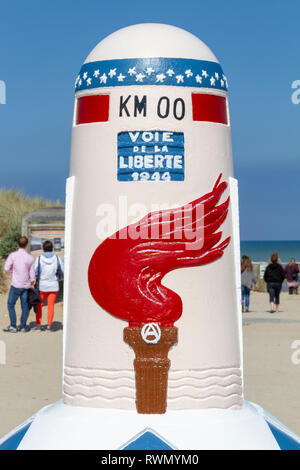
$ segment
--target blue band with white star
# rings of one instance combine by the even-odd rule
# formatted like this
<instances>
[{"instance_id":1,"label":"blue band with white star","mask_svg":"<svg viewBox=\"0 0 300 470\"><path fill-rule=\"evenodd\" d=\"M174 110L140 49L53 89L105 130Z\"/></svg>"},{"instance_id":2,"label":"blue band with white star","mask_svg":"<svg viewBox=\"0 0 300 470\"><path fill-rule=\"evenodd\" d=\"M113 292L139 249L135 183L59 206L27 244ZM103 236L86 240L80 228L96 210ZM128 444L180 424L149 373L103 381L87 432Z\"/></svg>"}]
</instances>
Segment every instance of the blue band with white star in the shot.
<instances>
[{"instance_id":1,"label":"blue band with white star","mask_svg":"<svg viewBox=\"0 0 300 470\"><path fill-rule=\"evenodd\" d=\"M227 91L227 80L219 63L193 59L171 58L137 58L135 59L122 59L106 60L87 63L83 65L77 78L75 84L75 92L83 90L106 87L141 85L157 85L178 86L215 89Z\"/></svg>"}]
</instances>

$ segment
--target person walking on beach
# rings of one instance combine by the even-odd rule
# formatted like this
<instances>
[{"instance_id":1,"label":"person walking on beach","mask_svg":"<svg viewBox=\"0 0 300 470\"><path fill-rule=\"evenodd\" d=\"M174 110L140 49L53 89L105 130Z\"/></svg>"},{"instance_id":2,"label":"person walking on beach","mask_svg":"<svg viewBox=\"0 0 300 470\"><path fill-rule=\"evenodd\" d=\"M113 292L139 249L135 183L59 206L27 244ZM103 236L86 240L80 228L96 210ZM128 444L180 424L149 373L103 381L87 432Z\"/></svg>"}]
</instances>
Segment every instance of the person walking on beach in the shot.
<instances>
[{"instance_id":1,"label":"person walking on beach","mask_svg":"<svg viewBox=\"0 0 300 470\"><path fill-rule=\"evenodd\" d=\"M277 263L281 265L282 265L282 263L280 259L277 251L274 251L271 255L268 261L267 265L271 264L272 263L271 259L272 261L272 256L278 257L277 258Z\"/></svg>"},{"instance_id":2,"label":"person walking on beach","mask_svg":"<svg viewBox=\"0 0 300 470\"><path fill-rule=\"evenodd\" d=\"M19 249L9 255L5 263L4 269L6 273L12 275L11 285L8 297L8 303L7 303L10 319L10 326L2 330L6 332L15 332L19 331L23 332L27 331L26 326L28 315L28 291L30 287L34 285L35 279L35 275L33 266L34 260L32 256L27 253L25 249L28 243L27 237L21 237L18 241ZM17 327L17 321L15 308L16 302L20 298L22 312L19 329Z\"/></svg>"},{"instance_id":3,"label":"person walking on beach","mask_svg":"<svg viewBox=\"0 0 300 470\"><path fill-rule=\"evenodd\" d=\"M36 315L36 327L32 330L40 330L42 319L42 309L46 298L47 298L48 306L47 331L51 331L51 327L54 315L54 306L57 294L59 290L59 281L63 275L63 264L61 258L53 254L53 243L48 240L43 243L43 249L44 253L35 260L34 268L37 279L37 286L39 290L42 301L38 306L38 311Z\"/></svg>"},{"instance_id":4,"label":"person walking on beach","mask_svg":"<svg viewBox=\"0 0 300 470\"><path fill-rule=\"evenodd\" d=\"M251 260L248 256L246 259L244 259L242 271L241 276L242 300L242 312L249 312L250 298L250 292L253 286L257 287L256 284L257 280L256 279L256 275L254 274L253 267Z\"/></svg>"},{"instance_id":5,"label":"person walking on beach","mask_svg":"<svg viewBox=\"0 0 300 470\"><path fill-rule=\"evenodd\" d=\"M249 256L245 255L243 255L241 259L241 272L242 274L245 269L245 263L249 258L250 260Z\"/></svg>"},{"instance_id":6,"label":"person walking on beach","mask_svg":"<svg viewBox=\"0 0 300 470\"><path fill-rule=\"evenodd\" d=\"M281 264L279 264L278 260L278 256L276 252L271 255L270 263L267 267L264 274L264 279L267 284L267 289L269 293L270 303L270 313L275 313L274 306L274 302L276 306L276 312L279 312L280 294L282 284L285 278L285 274Z\"/></svg>"},{"instance_id":7,"label":"person walking on beach","mask_svg":"<svg viewBox=\"0 0 300 470\"><path fill-rule=\"evenodd\" d=\"M291 258L289 263L288 264L285 268L285 276L286 278L289 291L289 294L294 294L292 293L298 294L298 281L299 267L296 263L294 258Z\"/></svg>"}]
</instances>

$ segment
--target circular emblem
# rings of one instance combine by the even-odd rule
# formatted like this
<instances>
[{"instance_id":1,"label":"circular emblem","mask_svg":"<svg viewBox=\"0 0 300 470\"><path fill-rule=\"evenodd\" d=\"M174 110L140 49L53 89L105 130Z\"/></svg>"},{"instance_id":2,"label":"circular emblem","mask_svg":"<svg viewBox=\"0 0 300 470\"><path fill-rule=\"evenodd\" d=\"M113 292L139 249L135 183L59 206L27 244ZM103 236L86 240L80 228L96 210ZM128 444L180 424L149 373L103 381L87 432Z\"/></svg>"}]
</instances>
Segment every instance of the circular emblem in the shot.
<instances>
[{"instance_id":1,"label":"circular emblem","mask_svg":"<svg viewBox=\"0 0 300 470\"><path fill-rule=\"evenodd\" d=\"M146 343L155 344L160 340L161 336L161 330L158 324L156 323L149 323L144 325L141 331L141 334L143 339Z\"/></svg>"}]
</instances>

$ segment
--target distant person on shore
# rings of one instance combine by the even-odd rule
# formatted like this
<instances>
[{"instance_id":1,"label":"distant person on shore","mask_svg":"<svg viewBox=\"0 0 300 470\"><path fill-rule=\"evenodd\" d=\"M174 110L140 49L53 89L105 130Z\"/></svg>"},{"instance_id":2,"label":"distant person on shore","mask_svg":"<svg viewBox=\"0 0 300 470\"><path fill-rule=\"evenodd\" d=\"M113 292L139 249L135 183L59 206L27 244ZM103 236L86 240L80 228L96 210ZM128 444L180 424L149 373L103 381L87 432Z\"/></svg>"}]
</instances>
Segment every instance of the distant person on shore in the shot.
<instances>
[{"instance_id":1,"label":"distant person on shore","mask_svg":"<svg viewBox=\"0 0 300 470\"><path fill-rule=\"evenodd\" d=\"M274 302L276 306L276 312L279 312L280 294L282 284L285 278L285 274L281 264L278 261L278 256L276 251L271 256L270 263L267 267L264 274L264 279L267 284L267 289L269 293L270 303L270 313L275 313L274 306Z\"/></svg>"},{"instance_id":2,"label":"distant person on shore","mask_svg":"<svg viewBox=\"0 0 300 470\"><path fill-rule=\"evenodd\" d=\"M289 263L288 264L285 268L285 276L286 278L289 291L289 294L294 294L292 293L298 294L298 281L299 267L296 263L294 258L291 258Z\"/></svg>"},{"instance_id":3,"label":"distant person on shore","mask_svg":"<svg viewBox=\"0 0 300 470\"><path fill-rule=\"evenodd\" d=\"M276 251L274 251L270 257L268 261L268 265L272 263L272 257L273 255L277 257L277 260L278 264L282 265L282 263L278 255L278 252Z\"/></svg>"},{"instance_id":4,"label":"distant person on shore","mask_svg":"<svg viewBox=\"0 0 300 470\"><path fill-rule=\"evenodd\" d=\"M28 243L27 237L21 237L18 241L19 249L9 255L5 263L4 269L6 273L12 275L11 285L8 297L8 303L7 303L10 319L10 326L2 330L6 332L12 332L14 333L18 331L25 332L27 331L26 327L28 315L28 289L33 286L35 281L35 275L33 266L34 264L34 259L25 249ZM19 329L17 327L17 321L15 308L16 302L20 298L22 312Z\"/></svg>"},{"instance_id":5,"label":"distant person on shore","mask_svg":"<svg viewBox=\"0 0 300 470\"><path fill-rule=\"evenodd\" d=\"M245 267L245 262L250 259L249 256L245 255L243 255L241 259L241 274L244 271Z\"/></svg>"},{"instance_id":6,"label":"distant person on shore","mask_svg":"<svg viewBox=\"0 0 300 470\"><path fill-rule=\"evenodd\" d=\"M36 315L36 327L32 330L40 330L42 321L42 310L46 297L48 304L47 329L50 332L54 315L54 306L57 294L59 290L59 281L63 275L63 264L61 258L53 254L53 243L48 240L43 243L43 249L44 253L35 260L34 268L37 279L37 288L39 289L42 302L38 306L38 312Z\"/></svg>"},{"instance_id":7,"label":"distant person on shore","mask_svg":"<svg viewBox=\"0 0 300 470\"><path fill-rule=\"evenodd\" d=\"M241 276L242 299L242 311L245 312L249 312L250 298L250 292L253 286L257 287L256 282L257 282L256 277L253 270L253 266L250 258L248 256L244 261Z\"/></svg>"}]
</instances>

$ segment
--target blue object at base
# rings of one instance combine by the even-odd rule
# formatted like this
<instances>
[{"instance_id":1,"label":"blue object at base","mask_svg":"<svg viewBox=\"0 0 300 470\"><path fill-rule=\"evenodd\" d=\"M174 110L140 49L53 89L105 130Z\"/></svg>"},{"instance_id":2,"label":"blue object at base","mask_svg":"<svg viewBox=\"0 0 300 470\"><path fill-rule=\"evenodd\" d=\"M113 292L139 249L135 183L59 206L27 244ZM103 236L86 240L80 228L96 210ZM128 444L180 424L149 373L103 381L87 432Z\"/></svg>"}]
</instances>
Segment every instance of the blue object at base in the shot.
<instances>
[{"instance_id":1,"label":"blue object at base","mask_svg":"<svg viewBox=\"0 0 300 470\"><path fill-rule=\"evenodd\" d=\"M32 423L32 421L24 426L12 435L5 440L1 445L0 443L0 450L17 450L18 447L20 443L24 437L30 427Z\"/></svg>"},{"instance_id":2,"label":"blue object at base","mask_svg":"<svg viewBox=\"0 0 300 470\"><path fill-rule=\"evenodd\" d=\"M164 441L151 432L147 431L128 444L121 450L175 450L171 447Z\"/></svg>"},{"instance_id":3,"label":"blue object at base","mask_svg":"<svg viewBox=\"0 0 300 470\"><path fill-rule=\"evenodd\" d=\"M267 423L281 450L300 450L300 443L287 434L285 433L269 422L267 420Z\"/></svg>"}]
</instances>

